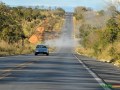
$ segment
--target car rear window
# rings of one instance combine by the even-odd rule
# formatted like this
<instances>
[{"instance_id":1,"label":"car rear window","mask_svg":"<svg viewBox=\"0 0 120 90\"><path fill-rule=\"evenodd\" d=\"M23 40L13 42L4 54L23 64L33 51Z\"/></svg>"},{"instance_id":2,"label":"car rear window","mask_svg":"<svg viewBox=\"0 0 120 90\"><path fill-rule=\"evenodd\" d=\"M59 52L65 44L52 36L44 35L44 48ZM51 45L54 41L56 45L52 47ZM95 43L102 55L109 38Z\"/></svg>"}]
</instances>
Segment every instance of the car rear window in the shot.
<instances>
[{"instance_id":1,"label":"car rear window","mask_svg":"<svg viewBox=\"0 0 120 90\"><path fill-rule=\"evenodd\" d=\"M41 45L37 45L36 48L48 48L45 46Z\"/></svg>"},{"instance_id":2,"label":"car rear window","mask_svg":"<svg viewBox=\"0 0 120 90\"><path fill-rule=\"evenodd\" d=\"M48 48L45 46L41 47L44 48Z\"/></svg>"}]
</instances>

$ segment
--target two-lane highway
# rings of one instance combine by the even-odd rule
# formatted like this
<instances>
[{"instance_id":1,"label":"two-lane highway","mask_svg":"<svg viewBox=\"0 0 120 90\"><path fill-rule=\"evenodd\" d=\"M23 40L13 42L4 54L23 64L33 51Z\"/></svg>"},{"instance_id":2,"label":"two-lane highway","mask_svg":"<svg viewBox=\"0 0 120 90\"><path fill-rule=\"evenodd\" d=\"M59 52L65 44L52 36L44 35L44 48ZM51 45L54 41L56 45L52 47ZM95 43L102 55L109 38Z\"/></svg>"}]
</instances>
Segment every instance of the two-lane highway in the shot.
<instances>
[{"instance_id":1,"label":"two-lane highway","mask_svg":"<svg viewBox=\"0 0 120 90\"><path fill-rule=\"evenodd\" d=\"M13 56L5 57L1 57L0 60L0 90L104 90L106 89L102 87L103 82L90 70L74 55L74 50L73 52L74 46L74 41L72 37L73 30L73 26L72 15L67 15L65 19L65 23L63 28L61 37L60 38L61 45L58 46L59 50L55 53L51 53L50 56L44 56L38 55L40 56L29 55ZM109 90L107 87L106 90Z\"/></svg>"}]
</instances>

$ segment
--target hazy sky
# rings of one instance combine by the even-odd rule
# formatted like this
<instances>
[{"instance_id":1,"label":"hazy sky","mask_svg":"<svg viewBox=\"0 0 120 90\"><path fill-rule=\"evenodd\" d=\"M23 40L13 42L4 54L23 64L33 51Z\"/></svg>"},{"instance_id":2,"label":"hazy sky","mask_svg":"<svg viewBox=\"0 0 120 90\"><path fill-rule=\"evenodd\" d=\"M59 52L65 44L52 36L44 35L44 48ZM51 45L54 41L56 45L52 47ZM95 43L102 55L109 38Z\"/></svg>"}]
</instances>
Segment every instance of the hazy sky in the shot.
<instances>
[{"instance_id":1,"label":"hazy sky","mask_svg":"<svg viewBox=\"0 0 120 90\"><path fill-rule=\"evenodd\" d=\"M66 9L68 8L72 8L78 6L84 6L91 7L93 9L103 9L105 6L106 5L105 0L0 0L1 1L7 4L7 5L11 5L14 6L12 5L19 6L38 6L36 5L43 6L57 6L62 7Z\"/></svg>"}]
</instances>

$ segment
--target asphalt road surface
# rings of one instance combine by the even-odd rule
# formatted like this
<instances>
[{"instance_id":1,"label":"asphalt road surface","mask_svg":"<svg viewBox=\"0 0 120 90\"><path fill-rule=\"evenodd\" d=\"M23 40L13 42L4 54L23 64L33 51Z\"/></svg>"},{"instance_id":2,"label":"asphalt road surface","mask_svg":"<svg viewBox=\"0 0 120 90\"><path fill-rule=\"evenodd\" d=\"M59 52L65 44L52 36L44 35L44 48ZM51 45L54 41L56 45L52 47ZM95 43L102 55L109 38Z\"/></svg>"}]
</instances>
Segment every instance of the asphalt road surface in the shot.
<instances>
[{"instance_id":1,"label":"asphalt road surface","mask_svg":"<svg viewBox=\"0 0 120 90\"><path fill-rule=\"evenodd\" d=\"M59 46L57 51L53 53L50 53L50 56L41 55L35 56L33 55L35 54L27 55L12 56L4 57L0 57L0 90L112 90L109 88L105 88L104 84L105 84L103 80L89 68L84 64L82 60L86 59L86 57L81 56L74 53L74 42L72 32L73 34L73 26L72 15L70 14L71 15L66 15L65 19L65 23L62 30L62 34L59 40L60 40L61 45Z\"/></svg>"}]
</instances>

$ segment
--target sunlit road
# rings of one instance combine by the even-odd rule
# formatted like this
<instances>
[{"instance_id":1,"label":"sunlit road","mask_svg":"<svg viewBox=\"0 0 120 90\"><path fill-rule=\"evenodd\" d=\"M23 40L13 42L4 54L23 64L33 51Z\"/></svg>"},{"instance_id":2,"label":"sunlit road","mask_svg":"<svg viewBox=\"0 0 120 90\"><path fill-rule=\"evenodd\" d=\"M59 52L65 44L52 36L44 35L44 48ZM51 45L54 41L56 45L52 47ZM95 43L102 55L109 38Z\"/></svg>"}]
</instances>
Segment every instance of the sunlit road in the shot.
<instances>
[{"instance_id":1,"label":"sunlit road","mask_svg":"<svg viewBox=\"0 0 120 90\"><path fill-rule=\"evenodd\" d=\"M99 78L81 62L80 58L85 58L74 54L73 47L74 49L74 42L72 34L73 28L72 15L69 15L65 17L65 25L64 23L62 34L60 39L62 44L55 53L51 53L50 56L38 55L40 56L34 56L33 54L29 55L10 56L6 57L0 57L0 90L111 90L107 88L106 89L102 87L102 84L104 84L101 80L100 78Z\"/></svg>"}]
</instances>

